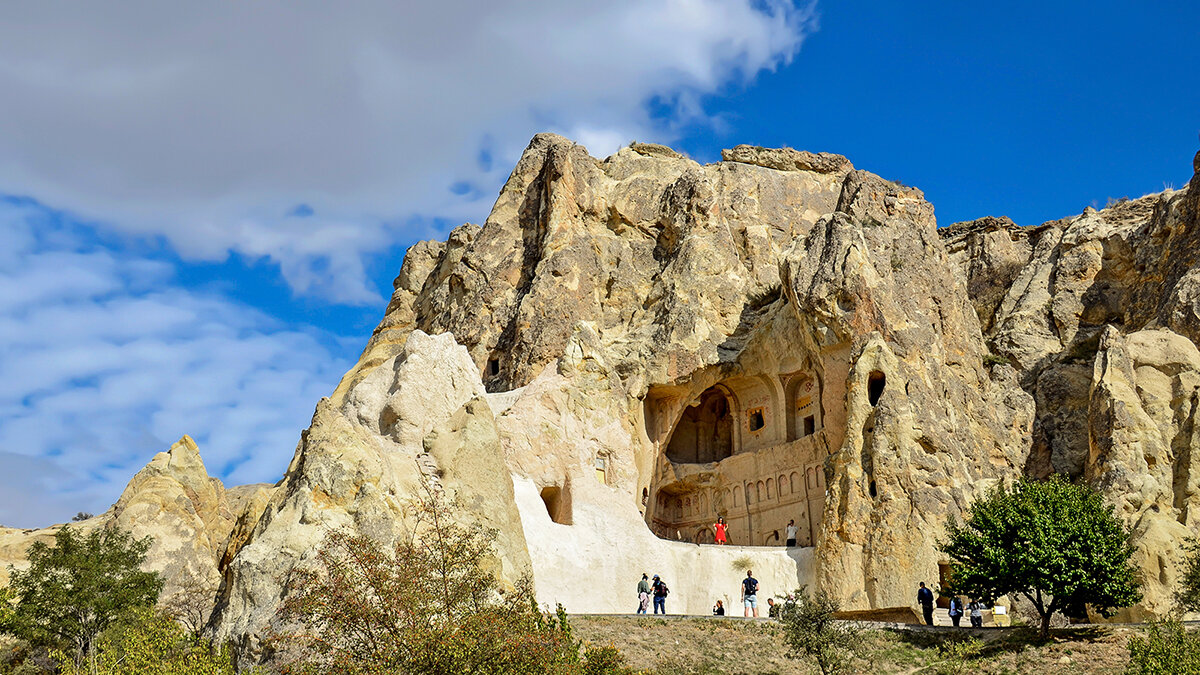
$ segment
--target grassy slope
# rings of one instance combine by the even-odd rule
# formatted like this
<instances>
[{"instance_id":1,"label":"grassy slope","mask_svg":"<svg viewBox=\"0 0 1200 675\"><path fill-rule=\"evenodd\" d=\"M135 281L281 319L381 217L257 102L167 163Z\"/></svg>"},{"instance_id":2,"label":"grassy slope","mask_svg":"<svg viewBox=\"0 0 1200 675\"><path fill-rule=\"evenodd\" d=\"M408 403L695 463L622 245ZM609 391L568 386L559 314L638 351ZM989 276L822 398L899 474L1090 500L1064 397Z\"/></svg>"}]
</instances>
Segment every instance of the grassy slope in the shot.
<instances>
[{"instance_id":1,"label":"grassy slope","mask_svg":"<svg viewBox=\"0 0 1200 675\"><path fill-rule=\"evenodd\" d=\"M753 675L813 673L807 664L788 655L781 629L775 623L696 619L667 619L620 617L580 617L571 619L578 637L595 644L617 646L625 655L631 667L654 670L663 675L705 674ZM856 667L857 672L888 674L935 674L943 672L1047 674L1122 673L1127 663L1126 643L1137 627L1090 627L1057 630L1049 643L1039 640L1033 631L994 632L983 647L980 657L954 668L937 646L953 637L942 633L871 631L864 633L864 652Z\"/></svg>"}]
</instances>

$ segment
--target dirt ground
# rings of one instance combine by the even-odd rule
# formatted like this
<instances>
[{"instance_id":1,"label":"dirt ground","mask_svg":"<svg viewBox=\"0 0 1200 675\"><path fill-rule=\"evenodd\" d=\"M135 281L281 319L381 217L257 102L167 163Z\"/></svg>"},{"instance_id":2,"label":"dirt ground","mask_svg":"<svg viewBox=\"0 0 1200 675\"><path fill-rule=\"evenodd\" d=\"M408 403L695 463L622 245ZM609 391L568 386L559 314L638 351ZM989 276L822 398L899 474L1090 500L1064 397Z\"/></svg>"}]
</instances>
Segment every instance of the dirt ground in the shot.
<instances>
[{"instance_id":1,"label":"dirt ground","mask_svg":"<svg viewBox=\"0 0 1200 675\"><path fill-rule=\"evenodd\" d=\"M1141 629L1134 627L1092 626L1055 630L1048 641L1041 640L1032 629L982 630L979 634L982 641L975 656L957 661L940 646L967 635L949 630L895 630L863 627L861 653L854 666L859 673L940 675L944 673L1032 674L1123 673L1128 660L1127 639ZM815 672L808 663L789 654L781 627L773 622L755 622L730 619L594 616L571 619L577 637L596 645L615 645L625 656L630 666L663 675L740 675L795 674Z\"/></svg>"}]
</instances>

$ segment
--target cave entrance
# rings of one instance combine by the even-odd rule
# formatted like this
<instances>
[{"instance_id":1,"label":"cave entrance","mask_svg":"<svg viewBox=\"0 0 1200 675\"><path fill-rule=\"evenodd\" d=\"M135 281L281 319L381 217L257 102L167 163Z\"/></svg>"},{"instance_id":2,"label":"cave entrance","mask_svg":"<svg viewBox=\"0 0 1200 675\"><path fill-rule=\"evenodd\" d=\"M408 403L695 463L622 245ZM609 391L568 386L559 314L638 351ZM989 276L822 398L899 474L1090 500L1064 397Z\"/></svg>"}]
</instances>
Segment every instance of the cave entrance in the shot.
<instances>
[{"instance_id":1,"label":"cave entrance","mask_svg":"<svg viewBox=\"0 0 1200 675\"><path fill-rule=\"evenodd\" d=\"M561 524L568 525L572 524L570 499L559 486L553 485L542 488L540 496L552 521Z\"/></svg>"},{"instance_id":2,"label":"cave entrance","mask_svg":"<svg viewBox=\"0 0 1200 675\"><path fill-rule=\"evenodd\" d=\"M886 375L882 372L877 370L871 372L868 377L868 399L871 406L877 405L886 387Z\"/></svg>"},{"instance_id":3,"label":"cave entrance","mask_svg":"<svg viewBox=\"0 0 1200 675\"><path fill-rule=\"evenodd\" d=\"M708 463L721 461L733 454L733 434L734 424L730 401L725 392L715 386L701 393L697 403L686 408L671 437L666 452L667 458L676 463Z\"/></svg>"}]
</instances>

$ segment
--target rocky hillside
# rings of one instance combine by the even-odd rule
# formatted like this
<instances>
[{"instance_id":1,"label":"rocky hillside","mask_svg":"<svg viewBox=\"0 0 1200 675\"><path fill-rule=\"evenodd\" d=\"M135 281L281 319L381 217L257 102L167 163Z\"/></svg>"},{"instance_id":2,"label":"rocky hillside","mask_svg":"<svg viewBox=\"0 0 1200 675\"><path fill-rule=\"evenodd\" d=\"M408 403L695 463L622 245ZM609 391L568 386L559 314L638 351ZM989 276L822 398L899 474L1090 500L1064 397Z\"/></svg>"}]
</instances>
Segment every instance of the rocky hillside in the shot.
<instances>
[{"instance_id":1,"label":"rocky hillside","mask_svg":"<svg viewBox=\"0 0 1200 675\"><path fill-rule=\"evenodd\" d=\"M1195 534L1200 523L1200 429L1197 425L1200 377L1200 153L1194 161L1195 175L1185 189L1122 201L1100 211L1088 208L1081 215L1033 227L1018 227L1006 219L987 218L946 228L940 232L967 285L993 355L1017 365L1022 385L1035 399L1037 409L1030 456L1024 472L1035 477L1059 472L1100 484L1135 532L1138 560L1148 580L1145 605L1125 614L1128 619L1165 608L1176 573L1174 562L1180 539Z\"/></svg>"},{"instance_id":2,"label":"rocky hillside","mask_svg":"<svg viewBox=\"0 0 1200 675\"><path fill-rule=\"evenodd\" d=\"M1190 186L1031 228L993 217L940 229L922 192L856 169L842 156L740 146L703 166L663 146L636 143L601 161L563 137L542 133L528 145L484 225L462 225L443 242L422 242L409 249L384 316L356 365L317 410L278 486L225 489L204 473L194 445L186 438L139 473L114 508L85 527L121 525L160 539L151 561L177 584L194 576L213 586L212 632L240 640L248 655L286 590L286 571L308 559L329 528L348 528L387 540L404 533L405 500L424 485L452 493L498 534L496 568L508 581L532 572L539 599L578 611L628 612L632 586L643 570L674 580L673 611L705 613L716 598L735 595L745 557L771 593L812 583L834 590L851 609L909 605L917 581L936 580L945 561L935 547L946 523L991 485L1023 475L1071 474L1098 483L1131 526L1147 585L1146 601L1123 616L1136 618L1165 610L1179 541L1196 530L1200 433L1194 421L1200 393L1200 154ZM716 399L729 457L686 463L666 455L682 419ZM812 546L765 546L775 517L814 503ZM699 546L703 530L683 532L720 514L740 517L752 546ZM14 560L37 532L0 531L0 554ZM816 456L815 474L796 458Z\"/></svg>"}]
</instances>

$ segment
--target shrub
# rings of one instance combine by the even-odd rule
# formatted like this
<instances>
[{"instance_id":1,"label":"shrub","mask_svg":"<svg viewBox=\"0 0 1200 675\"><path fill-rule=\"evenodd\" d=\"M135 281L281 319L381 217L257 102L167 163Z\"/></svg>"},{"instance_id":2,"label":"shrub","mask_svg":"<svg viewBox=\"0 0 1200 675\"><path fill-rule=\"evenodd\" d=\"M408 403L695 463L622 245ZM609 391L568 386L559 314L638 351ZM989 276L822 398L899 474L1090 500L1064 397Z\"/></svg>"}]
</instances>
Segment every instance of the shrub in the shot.
<instances>
[{"instance_id":1,"label":"shrub","mask_svg":"<svg viewBox=\"0 0 1200 675\"><path fill-rule=\"evenodd\" d=\"M234 675L235 669L228 648L214 649L208 641L189 634L167 615L148 609L141 609L106 630L97 641L97 657L90 667L82 668L61 651L55 655L63 675Z\"/></svg>"},{"instance_id":2,"label":"shrub","mask_svg":"<svg viewBox=\"0 0 1200 675\"><path fill-rule=\"evenodd\" d=\"M414 526L390 548L370 538L341 531L330 532L317 554L315 565L293 570L289 593L279 614L290 629L271 638L274 647L297 647L301 653L283 657L285 672L316 672L344 675L368 673L475 673L484 674L563 673L596 675L620 671L616 650L591 650L583 660L563 607L551 614L538 611L528 579L504 589L493 574L495 532L477 524L463 525L457 505L432 492L411 502L409 513Z\"/></svg>"},{"instance_id":3,"label":"shrub","mask_svg":"<svg viewBox=\"0 0 1200 675\"><path fill-rule=\"evenodd\" d=\"M1126 673L1130 675L1200 675L1200 635L1189 633L1177 619L1148 623L1145 637L1132 637L1128 645L1130 660Z\"/></svg>"},{"instance_id":4,"label":"shrub","mask_svg":"<svg viewBox=\"0 0 1200 675\"><path fill-rule=\"evenodd\" d=\"M949 540L941 546L952 560L951 591L990 602L1003 595L1020 595L1029 600L1041 618L1041 635L1048 635L1051 617L1058 611L1069 617L1084 618L1088 606L1109 617L1114 609L1131 605L1141 599L1137 577L1129 561L1133 552L1127 528L1118 520L1097 490L1084 485L1076 485L1056 476L1046 481L1019 480L1010 490L998 487L972 505L963 525L952 519L947 527Z\"/></svg>"},{"instance_id":5,"label":"shrub","mask_svg":"<svg viewBox=\"0 0 1200 675\"><path fill-rule=\"evenodd\" d=\"M951 675L968 671L971 662L981 657L984 645L983 641L972 637L963 639L949 639L938 646L938 650L943 660L934 670L939 675Z\"/></svg>"},{"instance_id":6,"label":"shrub","mask_svg":"<svg viewBox=\"0 0 1200 675\"><path fill-rule=\"evenodd\" d=\"M1179 587L1176 592L1176 601L1182 611L1189 612L1200 612L1200 542L1195 538L1191 538L1184 544L1185 556L1182 563L1182 572Z\"/></svg>"},{"instance_id":7,"label":"shrub","mask_svg":"<svg viewBox=\"0 0 1200 675\"><path fill-rule=\"evenodd\" d=\"M861 642L858 630L848 623L835 621L834 615L841 608L838 600L822 590L811 597L805 588L801 588L790 598L784 602L779 614L790 651L795 655L814 661L824 675L848 671Z\"/></svg>"}]
</instances>

